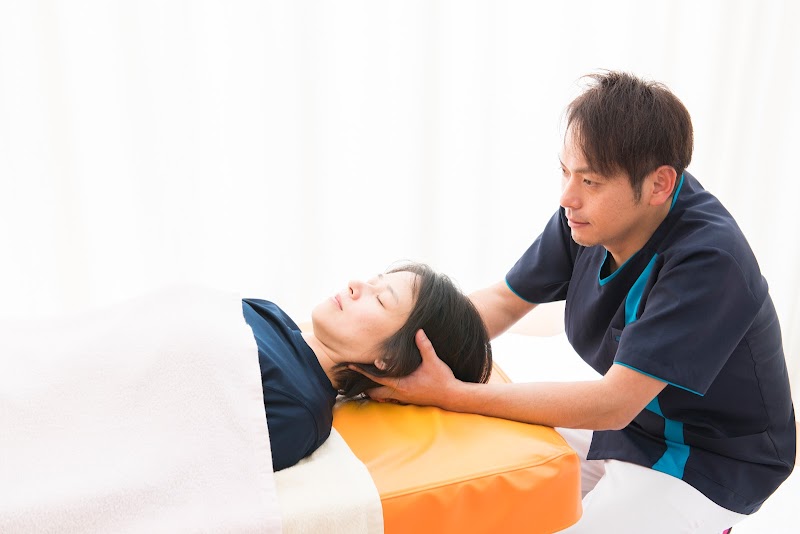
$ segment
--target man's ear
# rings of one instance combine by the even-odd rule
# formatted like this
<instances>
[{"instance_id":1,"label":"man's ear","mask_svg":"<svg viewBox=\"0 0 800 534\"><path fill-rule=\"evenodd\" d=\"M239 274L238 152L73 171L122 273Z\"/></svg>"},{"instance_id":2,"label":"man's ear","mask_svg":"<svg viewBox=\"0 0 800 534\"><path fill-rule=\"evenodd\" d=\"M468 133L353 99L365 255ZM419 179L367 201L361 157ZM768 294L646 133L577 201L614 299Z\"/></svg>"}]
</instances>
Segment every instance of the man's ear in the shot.
<instances>
[{"instance_id":1,"label":"man's ear","mask_svg":"<svg viewBox=\"0 0 800 534\"><path fill-rule=\"evenodd\" d=\"M666 165L662 165L652 172L652 188L650 198L650 205L662 205L670 200L677 184L677 174L674 167Z\"/></svg>"},{"instance_id":2,"label":"man's ear","mask_svg":"<svg viewBox=\"0 0 800 534\"><path fill-rule=\"evenodd\" d=\"M379 358L377 358L374 362L375 367L382 371L386 370L387 366L387 363L383 360Z\"/></svg>"}]
</instances>

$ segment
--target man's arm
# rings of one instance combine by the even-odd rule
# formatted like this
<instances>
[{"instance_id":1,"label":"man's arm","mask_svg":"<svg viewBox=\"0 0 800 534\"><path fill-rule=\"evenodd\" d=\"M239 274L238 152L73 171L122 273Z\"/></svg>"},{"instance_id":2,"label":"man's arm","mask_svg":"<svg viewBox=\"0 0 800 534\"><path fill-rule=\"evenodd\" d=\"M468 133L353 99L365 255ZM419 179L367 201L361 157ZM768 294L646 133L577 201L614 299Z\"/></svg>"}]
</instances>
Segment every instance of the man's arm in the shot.
<instances>
[{"instance_id":1,"label":"man's arm","mask_svg":"<svg viewBox=\"0 0 800 534\"><path fill-rule=\"evenodd\" d=\"M625 427L667 384L623 366L613 365L603 378L594 381L505 384L501 383L481 384L465 383L456 379L447 365L439 359L427 337L420 330L416 338L423 360L421 366L411 375L401 378L370 377L384 386L370 391L369 395L376 400L392 400L421 405L431 405L452 411L474 413L531 423L553 426L599 430L619 429Z\"/></svg>"},{"instance_id":2,"label":"man's arm","mask_svg":"<svg viewBox=\"0 0 800 534\"><path fill-rule=\"evenodd\" d=\"M606 375L598 380L578 382L555 382L508 384L503 383L477 384L454 381L441 396L439 406L450 411L473 413L550 426L596 430L618 430L628 425L667 384L623 366L613 365Z\"/></svg>"},{"instance_id":3,"label":"man's arm","mask_svg":"<svg viewBox=\"0 0 800 534\"><path fill-rule=\"evenodd\" d=\"M508 329L534 308L536 304L527 302L512 292L504 280L473 293L469 297L478 310L488 331L490 339L494 339Z\"/></svg>"}]
</instances>

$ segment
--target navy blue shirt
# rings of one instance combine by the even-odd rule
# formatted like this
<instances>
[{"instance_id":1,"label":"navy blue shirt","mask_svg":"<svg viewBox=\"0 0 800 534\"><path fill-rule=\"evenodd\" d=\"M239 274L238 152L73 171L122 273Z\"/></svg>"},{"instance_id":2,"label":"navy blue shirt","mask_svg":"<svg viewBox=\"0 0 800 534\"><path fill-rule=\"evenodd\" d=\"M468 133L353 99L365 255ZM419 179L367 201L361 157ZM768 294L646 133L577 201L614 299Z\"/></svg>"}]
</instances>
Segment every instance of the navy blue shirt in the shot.
<instances>
[{"instance_id":1,"label":"navy blue shirt","mask_svg":"<svg viewBox=\"0 0 800 534\"><path fill-rule=\"evenodd\" d=\"M624 430L594 432L588 459L619 459L662 471L686 481L716 503L737 513L754 513L794 468L796 442L795 420L778 319L764 279L749 245L730 213L687 172L678 185L669 214L642 249L611 274L608 270L608 254L603 246L583 247L573 242L563 208L552 217L543 232L507 274L507 285L520 297L534 304L564 299L566 336L578 354L599 373L605 374L613 364L623 365L669 384Z\"/></svg>"},{"instance_id":2,"label":"navy blue shirt","mask_svg":"<svg viewBox=\"0 0 800 534\"><path fill-rule=\"evenodd\" d=\"M264 300L243 299L243 313L246 321L253 331L257 345L273 465L273 469L277 471L293 465L316 450L329 436L332 425L332 411L337 394L311 348L304 341L299 328L289 316L275 304Z\"/></svg>"}]
</instances>

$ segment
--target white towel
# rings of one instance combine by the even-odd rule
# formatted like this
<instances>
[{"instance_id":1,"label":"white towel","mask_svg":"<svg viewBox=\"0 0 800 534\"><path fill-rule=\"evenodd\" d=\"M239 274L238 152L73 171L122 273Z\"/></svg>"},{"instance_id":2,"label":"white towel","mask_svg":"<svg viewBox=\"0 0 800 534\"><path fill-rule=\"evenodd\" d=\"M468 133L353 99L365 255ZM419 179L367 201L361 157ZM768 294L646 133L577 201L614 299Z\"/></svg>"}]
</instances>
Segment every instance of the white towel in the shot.
<instances>
[{"instance_id":1,"label":"white towel","mask_svg":"<svg viewBox=\"0 0 800 534\"><path fill-rule=\"evenodd\" d=\"M383 534L383 521L380 497L365 465L355 456L339 433L333 428L331 434L325 443L311 455L292 467L275 473L276 482L283 520L284 534Z\"/></svg>"},{"instance_id":2,"label":"white towel","mask_svg":"<svg viewBox=\"0 0 800 534\"><path fill-rule=\"evenodd\" d=\"M243 319L240 296L198 288L183 288L163 291L98 312L18 323L0 322L0 532L27 533L280 532L280 517L274 482L256 347L252 332Z\"/></svg>"}]
</instances>

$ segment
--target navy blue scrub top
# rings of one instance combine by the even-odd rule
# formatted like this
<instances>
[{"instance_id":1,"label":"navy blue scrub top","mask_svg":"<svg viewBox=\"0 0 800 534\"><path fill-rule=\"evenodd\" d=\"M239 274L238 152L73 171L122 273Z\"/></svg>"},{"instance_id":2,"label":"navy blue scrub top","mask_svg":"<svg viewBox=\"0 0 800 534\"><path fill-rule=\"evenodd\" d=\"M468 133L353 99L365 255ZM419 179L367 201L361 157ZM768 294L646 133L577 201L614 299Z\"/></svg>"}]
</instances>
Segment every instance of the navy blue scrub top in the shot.
<instances>
[{"instance_id":1,"label":"navy blue scrub top","mask_svg":"<svg viewBox=\"0 0 800 534\"><path fill-rule=\"evenodd\" d=\"M565 322L567 336L577 353L597 371L604 375L612 365L623 365L669 384L624 430L594 432L588 459L619 459L659 470L686 481L716 503L740 514L754 513L794 468L796 442L795 420L778 319L764 279L749 244L729 212L687 172L679 183L669 214L643 248L615 271L609 273L607 251L602 246L582 247L573 242L563 208L553 216L542 233L506 275L509 289L533 304L566 299Z\"/></svg>"},{"instance_id":2,"label":"navy blue scrub top","mask_svg":"<svg viewBox=\"0 0 800 534\"><path fill-rule=\"evenodd\" d=\"M332 425L332 411L337 395L314 353L302 337L300 329L288 315L272 302L255 299L243 299L243 313L246 321L253 331L257 343L268 429L274 470L277 471L293 465L316 450L329 436Z\"/></svg>"}]
</instances>

